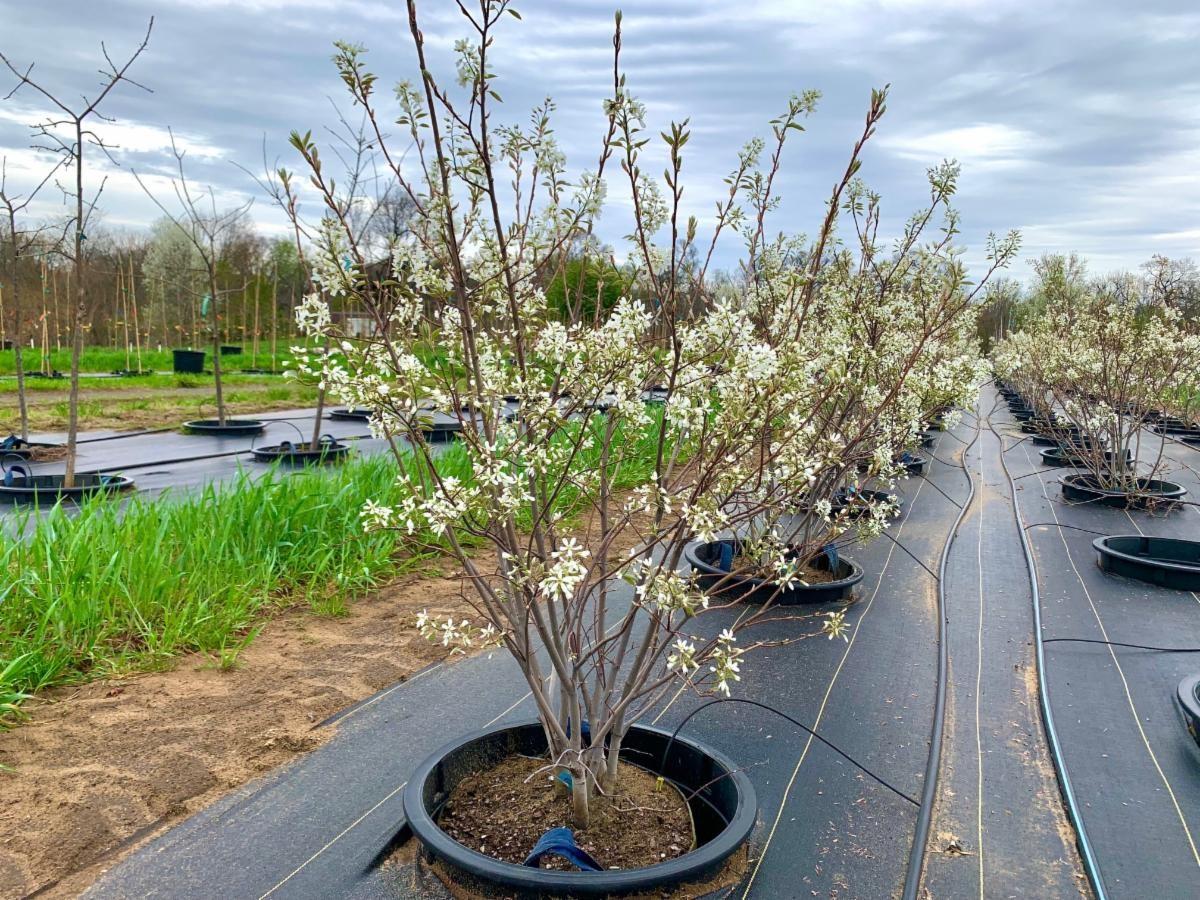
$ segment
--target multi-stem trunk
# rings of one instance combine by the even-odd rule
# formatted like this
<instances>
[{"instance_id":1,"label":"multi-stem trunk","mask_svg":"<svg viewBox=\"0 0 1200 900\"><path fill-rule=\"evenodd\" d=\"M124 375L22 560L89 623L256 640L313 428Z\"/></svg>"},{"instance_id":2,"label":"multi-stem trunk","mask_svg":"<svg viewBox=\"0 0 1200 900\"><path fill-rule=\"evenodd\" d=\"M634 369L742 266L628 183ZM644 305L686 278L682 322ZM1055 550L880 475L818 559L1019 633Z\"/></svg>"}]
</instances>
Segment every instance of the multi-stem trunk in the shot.
<instances>
[{"instance_id":1,"label":"multi-stem trunk","mask_svg":"<svg viewBox=\"0 0 1200 900\"><path fill-rule=\"evenodd\" d=\"M86 292L84 282L85 263L83 250L84 234L83 159L83 130L81 121L76 120L75 168L76 184L75 198L76 202L74 237L74 269L76 302L72 325L71 369L68 408L68 429L65 467L63 485L66 489L74 487L77 449L79 384L80 363L83 346L83 326L86 315Z\"/></svg>"},{"instance_id":2,"label":"multi-stem trunk","mask_svg":"<svg viewBox=\"0 0 1200 900\"><path fill-rule=\"evenodd\" d=\"M226 414L223 395L221 360L221 338L219 324L216 277L214 264L210 262L208 266L208 276L212 333L213 370L218 423L221 427L226 424Z\"/></svg>"},{"instance_id":3,"label":"multi-stem trunk","mask_svg":"<svg viewBox=\"0 0 1200 900\"><path fill-rule=\"evenodd\" d=\"M11 260L9 301L8 305L13 324L11 335L14 349L14 361L17 386L21 438L27 441L29 436L25 376L23 360L23 332L17 270L18 255L15 243L15 226L10 231L14 239Z\"/></svg>"},{"instance_id":4,"label":"multi-stem trunk","mask_svg":"<svg viewBox=\"0 0 1200 900\"><path fill-rule=\"evenodd\" d=\"M319 389L317 397L317 404L315 414L310 446L309 450L318 450L323 412L326 400L326 389L323 384ZM324 352L327 357L330 349L330 340L327 334L324 343Z\"/></svg>"}]
</instances>

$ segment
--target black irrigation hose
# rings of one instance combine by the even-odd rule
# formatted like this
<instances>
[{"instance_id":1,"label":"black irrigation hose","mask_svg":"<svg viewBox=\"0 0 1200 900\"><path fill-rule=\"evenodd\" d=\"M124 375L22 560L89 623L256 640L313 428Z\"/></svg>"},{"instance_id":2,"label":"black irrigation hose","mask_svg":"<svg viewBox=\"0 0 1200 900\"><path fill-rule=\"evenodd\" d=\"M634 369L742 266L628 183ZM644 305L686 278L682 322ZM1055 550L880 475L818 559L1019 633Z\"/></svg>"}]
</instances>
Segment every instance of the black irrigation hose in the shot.
<instances>
[{"instance_id":1,"label":"black irrigation hose","mask_svg":"<svg viewBox=\"0 0 1200 900\"><path fill-rule=\"evenodd\" d=\"M1040 523L1034 523L1024 526L1026 531L1035 527L1055 527L1069 529L1103 537L1110 537L1108 533L1096 531L1062 523L1038 522Z\"/></svg>"},{"instance_id":2,"label":"black irrigation hose","mask_svg":"<svg viewBox=\"0 0 1200 900\"><path fill-rule=\"evenodd\" d=\"M820 741L881 785L914 806L920 806L919 802L872 771L808 726L778 709L762 702L743 698L715 698L699 706L685 717L675 728L663 752L660 771L665 769L666 760L677 736L684 726L695 716L702 711L718 704L731 703L740 703L763 709L776 714Z\"/></svg>"},{"instance_id":3,"label":"black irrigation hose","mask_svg":"<svg viewBox=\"0 0 1200 900\"><path fill-rule=\"evenodd\" d=\"M1039 702L1043 724L1060 787L1077 838L1077 842L1084 868L1097 900L1107 900L1103 879L1083 819L1065 763L1049 699L1048 685L1045 672L1045 641L1042 636L1042 622L1036 565L1027 532L1021 520L1015 481L1002 452L1000 460L1012 490L1014 519L1017 525L1031 587ZM998 439L1003 440L989 418L989 427Z\"/></svg>"},{"instance_id":4,"label":"black irrigation hose","mask_svg":"<svg viewBox=\"0 0 1200 900\"><path fill-rule=\"evenodd\" d=\"M232 457L252 453L252 448L242 449L222 452L161 460L155 460L116 467L77 472L81 475L104 474L115 471L122 471L150 468L156 466L161 466ZM340 441L355 441L372 439L371 434L365 435L355 435L337 438Z\"/></svg>"},{"instance_id":5,"label":"black irrigation hose","mask_svg":"<svg viewBox=\"0 0 1200 900\"><path fill-rule=\"evenodd\" d=\"M934 483L928 476L923 474L919 476L928 484L955 506L961 510L965 509L965 505L962 505ZM970 449L970 445L965 449ZM970 500L968 497L968 504Z\"/></svg>"},{"instance_id":6,"label":"black irrigation hose","mask_svg":"<svg viewBox=\"0 0 1200 900\"><path fill-rule=\"evenodd\" d=\"M879 533L893 542L893 544L902 550L936 580L938 579L938 575L916 556L897 539L885 531Z\"/></svg>"},{"instance_id":7,"label":"black irrigation hose","mask_svg":"<svg viewBox=\"0 0 1200 900\"><path fill-rule=\"evenodd\" d=\"M176 427L165 427L161 428L143 430L119 433L107 436L77 440L76 444L83 444L108 441L139 436L157 434L176 431Z\"/></svg>"},{"instance_id":8,"label":"black irrigation hose","mask_svg":"<svg viewBox=\"0 0 1200 900\"><path fill-rule=\"evenodd\" d=\"M1058 637L1056 638L1044 638L1041 643L1056 643L1060 642L1073 643L1099 644L1111 647L1116 647L1166 653L1195 653L1200 652L1200 647L1171 648L1087 638Z\"/></svg>"},{"instance_id":9,"label":"black irrigation hose","mask_svg":"<svg viewBox=\"0 0 1200 900\"><path fill-rule=\"evenodd\" d=\"M945 581L949 552L976 493L975 481L967 464L967 455L981 436L981 424L977 417L975 437L962 450L962 471L968 482L969 492L966 501L959 506L959 513L943 546L936 578L938 599L938 671L934 710L923 790L909 856L902 898L906 900L917 900L931 827L939 776L946 710L948 671L948 619L946 614Z\"/></svg>"}]
</instances>

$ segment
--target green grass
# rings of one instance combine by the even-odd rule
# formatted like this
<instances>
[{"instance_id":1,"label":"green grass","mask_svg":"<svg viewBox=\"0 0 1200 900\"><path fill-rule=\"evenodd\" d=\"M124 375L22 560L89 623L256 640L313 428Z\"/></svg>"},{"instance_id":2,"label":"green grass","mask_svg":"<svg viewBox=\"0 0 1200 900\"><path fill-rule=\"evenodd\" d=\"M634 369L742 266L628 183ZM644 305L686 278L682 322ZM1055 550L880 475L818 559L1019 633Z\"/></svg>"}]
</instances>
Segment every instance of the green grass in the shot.
<instances>
[{"instance_id":1,"label":"green grass","mask_svg":"<svg viewBox=\"0 0 1200 900\"><path fill-rule=\"evenodd\" d=\"M366 498L385 504L397 500L395 459L382 456L356 459L334 469L252 479L244 475L225 485L211 485L198 494L162 499L132 498L124 505L96 497L71 515L58 507L40 518L26 511L16 522L18 537L0 537L0 722L18 718L20 702L38 690L131 669L164 665L182 651L212 652L221 665L232 665L270 610L302 602L320 614L339 614L355 598L436 551L439 541L427 533L411 538L392 532L365 534L358 517ZM610 468L617 489L643 484L653 469L653 429L622 441L622 461ZM437 458L438 471L467 483L473 479L465 448L455 443ZM555 508L569 518L583 509L588 498L576 487L559 496ZM599 451L587 446L580 459L585 470L599 467Z\"/></svg>"},{"instance_id":2,"label":"green grass","mask_svg":"<svg viewBox=\"0 0 1200 900\"><path fill-rule=\"evenodd\" d=\"M106 373L127 369L127 359L125 350L100 347L84 348L80 366L81 372ZM239 369L252 367L271 370L270 346L260 346L260 351L254 359L249 352L221 357L223 371L233 372ZM173 371L172 350L159 351L144 349L141 354L142 369L152 371ZM50 367L66 374L70 372L70 350L64 349L50 351ZM0 375L11 375L15 373L15 352L3 349L0 353ZM41 355L38 349L24 348L23 359L26 370L37 370L41 368ZM281 340L276 369L282 373L284 361L292 356L285 348L291 342ZM128 362L128 367L137 371L137 355L131 351ZM212 355L206 346L205 368L212 369Z\"/></svg>"}]
</instances>

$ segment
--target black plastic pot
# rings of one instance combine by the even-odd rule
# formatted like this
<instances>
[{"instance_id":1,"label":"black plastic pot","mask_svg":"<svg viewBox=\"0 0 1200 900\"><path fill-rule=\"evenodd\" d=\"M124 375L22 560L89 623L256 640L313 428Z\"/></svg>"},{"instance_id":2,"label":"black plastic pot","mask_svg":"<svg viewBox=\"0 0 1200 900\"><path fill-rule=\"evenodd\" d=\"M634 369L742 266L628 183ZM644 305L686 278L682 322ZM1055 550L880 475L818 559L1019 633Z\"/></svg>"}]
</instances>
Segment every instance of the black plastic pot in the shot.
<instances>
[{"instance_id":1,"label":"black plastic pot","mask_svg":"<svg viewBox=\"0 0 1200 900\"><path fill-rule=\"evenodd\" d=\"M347 457L351 449L349 444L337 441L326 434L313 449L311 442L303 442L293 443L285 441L277 445L252 448L254 459L261 462L279 462L289 465L298 466L328 463L340 461Z\"/></svg>"},{"instance_id":2,"label":"black plastic pot","mask_svg":"<svg viewBox=\"0 0 1200 900\"><path fill-rule=\"evenodd\" d=\"M889 502L899 504L898 497L886 491L869 489L851 491L845 487L836 492L830 500L831 504L830 517L844 515L853 520L867 515L871 507ZM811 510L812 506L805 501L801 503L800 508L806 511Z\"/></svg>"},{"instance_id":3,"label":"black plastic pot","mask_svg":"<svg viewBox=\"0 0 1200 900\"><path fill-rule=\"evenodd\" d=\"M839 580L827 583L804 585L798 584L786 589L763 579L733 574L721 567L722 555L738 556L740 541L735 538L689 545L685 550L685 558L696 574L697 581L703 589L716 591L722 598L747 602L764 603L771 601L779 605L790 605L839 602L849 599L855 586L865 577L862 568L849 558L839 557L835 572ZM829 570L830 561L823 553L812 561L812 565Z\"/></svg>"},{"instance_id":4,"label":"black plastic pot","mask_svg":"<svg viewBox=\"0 0 1200 900\"><path fill-rule=\"evenodd\" d=\"M1088 467L1088 460L1080 453L1063 447L1061 441L1057 445L1040 451L1043 464L1052 467L1083 468ZM1124 452L1124 465L1127 469L1132 465L1133 459L1131 451L1127 449ZM1106 463L1111 463L1118 458L1113 451L1104 451L1104 459Z\"/></svg>"},{"instance_id":5,"label":"black plastic pot","mask_svg":"<svg viewBox=\"0 0 1200 900\"><path fill-rule=\"evenodd\" d=\"M240 345L220 345L220 354L224 356L241 354L243 349Z\"/></svg>"},{"instance_id":6,"label":"black plastic pot","mask_svg":"<svg viewBox=\"0 0 1200 900\"><path fill-rule=\"evenodd\" d=\"M133 479L123 475L76 474L74 487L64 488L64 474L46 474L32 475L25 473L15 474L20 467L10 467L0 483L0 500L11 502L56 502L63 499L80 500L94 495L117 493L134 487Z\"/></svg>"},{"instance_id":7,"label":"black plastic pot","mask_svg":"<svg viewBox=\"0 0 1200 900\"><path fill-rule=\"evenodd\" d=\"M330 410L327 417L332 420L349 421L369 421L372 414L371 410L359 408L338 407Z\"/></svg>"},{"instance_id":8,"label":"black plastic pot","mask_svg":"<svg viewBox=\"0 0 1200 900\"><path fill-rule=\"evenodd\" d=\"M1138 478L1137 482L1138 490L1133 492L1106 489L1100 486L1095 476L1090 473L1076 473L1063 477L1061 484L1064 498L1073 503L1091 503L1125 509L1173 508L1181 498L1187 494L1186 489L1176 483L1155 479Z\"/></svg>"},{"instance_id":9,"label":"black plastic pot","mask_svg":"<svg viewBox=\"0 0 1200 900\"><path fill-rule=\"evenodd\" d=\"M1013 409L1012 413L1015 419L1019 422L1027 422L1036 420L1038 418L1035 412L1029 409Z\"/></svg>"},{"instance_id":10,"label":"black plastic pot","mask_svg":"<svg viewBox=\"0 0 1200 900\"><path fill-rule=\"evenodd\" d=\"M665 889L710 878L747 839L757 819L757 797L748 776L729 759L690 738L671 737L669 732L645 726L632 726L622 742L621 758L663 776L688 796L697 836L697 847L682 856L651 866L627 870L577 871L549 870L499 861L458 843L440 828L436 821L447 798L459 783L515 754L542 756L548 749L543 728L537 721L480 731L449 744L425 760L410 777L401 801L407 822L428 858L439 860L462 886L496 896L524 898L627 896L633 894L658 894Z\"/></svg>"},{"instance_id":11,"label":"black plastic pot","mask_svg":"<svg viewBox=\"0 0 1200 900\"><path fill-rule=\"evenodd\" d=\"M909 455L908 459L901 459L897 461L904 469L907 474L912 475L921 475L927 470L929 459L919 455Z\"/></svg>"},{"instance_id":12,"label":"black plastic pot","mask_svg":"<svg viewBox=\"0 0 1200 900\"><path fill-rule=\"evenodd\" d=\"M937 432L923 431L919 433L920 444L923 448L930 449L936 445L939 435Z\"/></svg>"},{"instance_id":13,"label":"black plastic pot","mask_svg":"<svg viewBox=\"0 0 1200 900\"><path fill-rule=\"evenodd\" d=\"M61 449L63 445L57 444L27 441L17 435L13 434L0 442L0 463L9 460L28 461L38 449Z\"/></svg>"},{"instance_id":14,"label":"black plastic pot","mask_svg":"<svg viewBox=\"0 0 1200 900\"><path fill-rule=\"evenodd\" d=\"M1099 555L1099 567L1107 572L1178 590L1200 591L1200 541L1132 535L1114 535L1094 539L1093 546Z\"/></svg>"},{"instance_id":15,"label":"black plastic pot","mask_svg":"<svg viewBox=\"0 0 1200 900\"><path fill-rule=\"evenodd\" d=\"M1156 425L1151 427L1151 430L1160 435L1172 437L1182 440L1200 440L1200 426L1191 425L1173 426Z\"/></svg>"},{"instance_id":16,"label":"black plastic pot","mask_svg":"<svg viewBox=\"0 0 1200 900\"><path fill-rule=\"evenodd\" d=\"M1195 675L1184 678L1181 682L1177 692L1177 697L1186 728L1195 742L1200 746L1200 675Z\"/></svg>"},{"instance_id":17,"label":"black plastic pot","mask_svg":"<svg viewBox=\"0 0 1200 900\"><path fill-rule=\"evenodd\" d=\"M216 419L210 420L195 420L184 423L184 429L189 433L195 434L227 437L256 435L262 432L266 425L263 420L241 419L227 419L223 425Z\"/></svg>"},{"instance_id":18,"label":"black plastic pot","mask_svg":"<svg viewBox=\"0 0 1200 900\"><path fill-rule=\"evenodd\" d=\"M1055 438L1038 433L1030 433L1030 438L1031 443L1037 446L1050 447L1056 447L1060 446L1059 441Z\"/></svg>"},{"instance_id":19,"label":"black plastic pot","mask_svg":"<svg viewBox=\"0 0 1200 900\"><path fill-rule=\"evenodd\" d=\"M175 373L200 374L204 373L205 352L200 350L189 350L175 349L173 353L173 369Z\"/></svg>"}]
</instances>

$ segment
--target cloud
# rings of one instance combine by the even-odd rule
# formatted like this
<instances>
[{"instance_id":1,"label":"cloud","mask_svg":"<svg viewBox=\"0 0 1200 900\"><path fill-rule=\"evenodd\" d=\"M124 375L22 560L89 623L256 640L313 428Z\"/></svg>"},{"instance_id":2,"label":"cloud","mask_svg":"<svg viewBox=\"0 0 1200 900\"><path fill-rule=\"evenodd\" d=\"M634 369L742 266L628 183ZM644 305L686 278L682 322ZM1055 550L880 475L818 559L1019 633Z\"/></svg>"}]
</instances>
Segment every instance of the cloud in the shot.
<instances>
[{"instance_id":1,"label":"cloud","mask_svg":"<svg viewBox=\"0 0 1200 900\"><path fill-rule=\"evenodd\" d=\"M779 185L784 200L770 221L771 230L810 233L859 133L871 89L890 83L889 111L864 156L863 176L884 195L885 215L898 224L926 199L925 168L949 156L963 165L959 203L968 258L978 260L987 232L1023 228L1025 254L1076 249L1095 257L1095 267L1133 267L1154 252L1200 257L1200 188L1196 180L1200 81L1193 48L1200 31L1200 13L1168 0L1147 0L1133 9L1123 0L1074 0L1034 5L1020 0L773 0L645 0L625 10L623 55L630 88L650 106L649 135L687 117L695 128L684 163L684 212L708 219L743 141L770 134L768 125L793 91L814 87L824 94L819 110L786 150ZM168 172L167 126L188 144L189 177L230 198L245 198L258 189L235 162L255 170L266 164L298 165L286 139L291 129L308 130L325 142L336 121L328 98L349 109L329 59L334 38L364 43L380 80L379 103L386 121L393 115L386 86L416 73L403 3L387 0L58 0L21 6L21 15L6 17L0 48L22 64L37 58L39 74L68 97L94 88L101 38L116 58L136 42L150 13L158 16L150 47L134 74L155 93L119 89L106 106L123 149L118 159L152 173ZM504 21L493 49L502 121L519 122L548 94L557 100L556 134L575 172L594 165L604 123L600 105L611 90L611 0L522 0L522 22ZM419 5L433 70L453 76L452 44L467 31L452 4L427 0ZM37 104L23 93L0 105L0 153L20 156L22 171L37 172L25 124ZM146 224L156 213L115 169L104 202L108 223ZM629 225L615 168L600 236L618 246ZM264 227L279 229L282 218L265 197L252 210ZM661 169L663 152L656 139L646 149L646 169ZM735 265L738 247L729 241L720 250L720 265Z\"/></svg>"},{"instance_id":2,"label":"cloud","mask_svg":"<svg viewBox=\"0 0 1200 900\"><path fill-rule=\"evenodd\" d=\"M955 159L973 172L1000 171L1011 171L1032 165L1037 154L1044 148L1045 140L1032 132L999 123L981 123L931 132L888 135L880 138L879 145L905 159L915 160L931 165L947 158Z\"/></svg>"}]
</instances>

